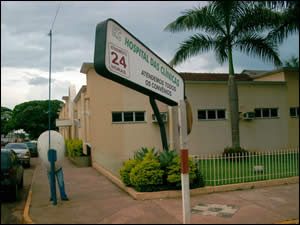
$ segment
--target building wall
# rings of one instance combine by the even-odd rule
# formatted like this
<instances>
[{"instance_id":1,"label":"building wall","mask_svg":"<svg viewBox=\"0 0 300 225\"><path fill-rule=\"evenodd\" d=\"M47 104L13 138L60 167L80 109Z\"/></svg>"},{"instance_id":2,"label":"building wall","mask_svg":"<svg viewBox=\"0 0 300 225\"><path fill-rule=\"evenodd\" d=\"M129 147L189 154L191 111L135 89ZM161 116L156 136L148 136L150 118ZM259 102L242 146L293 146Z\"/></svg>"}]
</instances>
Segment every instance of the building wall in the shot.
<instances>
[{"instance_id":1,"label":"building wall","mask_svg":"<svg viewBox=\"0 0 300 225\"><path fill-rule=\"evenodd\" d=\"M299 72L286 72L285 75L285 79L287 82L287 96L286 94L287 109L286 107L288 118L288 125L289 129L288 131L289 145L290 147L294 147L298 146L299 148L299 116L297 117L290 117L290 112L289 114L290 107L299 107Z\"/></svg>"},{"instance_id":2,"label":"building wall","mask_svg":"<svg viewBox=\"0 0 300 225\"><path fill-rule=\"evenodd\" d=\"M90 116L91 134L92 160L96 162L116 175L119 176L119 170L124 162L130 158L133 158L133 153L143 147L155 147L156 150L162 149L161 139L159 125L156 123L152 123L152 119L151 116L153 112L149 101L149 97L142 94L103 77L97 74L94 69L90 69L87 73L87 90L90 100L90 108L91 118ZM142 123L134 123L118 124L112 123L112 111L146 111L146 122ZM168 106L156 100L160 112L168 112ZM165 125L167 136L169 136L168 122Z\"/></svg>"},{"instance_id":3,"label":"building wall","mask_svg":"<svg viewBox=\"0 0 300 225\"><path fill-rule=\"evenodd\" d=\"M279 108L279 118L257 118L249 121L242 119L240 121L240 138L241 146L247 149L252 150L265 151L272 150L275 148L281 148L287 146L288 142L288 127L287 120L288 116L286 110L286 83L270 84L253 82L252 84L243 84L239 85L239 99L240 105L247 104L251 111L253 112L255 108Z\"/></svg>"},{"instance_id":4,"label":"building wall","mask_svg":"<svg viewBox=\"0 0 300 225\"><path fill-rule=\"evenodd\" d=\"M189 146L190 154L196 154L219 153L223 152L224 148L231 145L231 132L229 116L228 95L228 88L226 82L186 82L186 95L191 104L193 115L193 126L191 134L188 136L189 140ZM238 82L238 88L240 112L253 112L255 108L279 108L279 118L268 118L256 119L248 121L240 119L240 141L241 147L250 150L268 151L271 148L283 147L288 145L288 130L286 104L286 86L284 82L268 84L264 82ZM197 111L202 109L226 109L226 120L198 120Z\"/></svg>"},{"instance_id":5,"label":"building wall","mask_svg":"<svg viewBox=\"0 0 300 225\"><path fill-rule=\"evenodd\" d=\"M72 127L66 127L61 131L72 138L76 136L84 141L84 153L86 153L86 143L92 148L92 161L104 167L117 176L119 176L119 170L124 162L133 156L134 152L143 147L154 147L158 150L162 148L160 132L158 123L152 123L152 109L149 101L149 97L105 78L97 74L94 69L89 69L87 73L87 87L84 91L80 91L73 108L73 119L80 119L80 125L76 132L74 120ZM260 118L249 120L240 119L240 142L242 147L248 150L267 151L289 146L294 147L299 146L299 118L290 118L289 107L299 107L299 77L298 72L279 72L275 74L270 74L270 79L266 76L261 80L238 82L239 104L240 113L253 112L255 108L279 108L279 118ZM221 153L226 146L231 146L231 134L229 114L227 81L204 82L194 82L186 82L186 95L192 108L193 118L193 124L192 131L188 137L188 148L191 155L214 153ZM169 145L171 149L179 150L178 108L169 106L157 101L158 106L161 112L169 112L168 121L165 125ZM146 122L120 124L112 123L112 112L122 111L146 111ZM226 120L198 120L198 111L202 109L226 109ZM67 102L60 116L68 115Z\"/></svg>"},{"instance_id":6,"label":"building wall","mask_svg":"<svg viewBox=\"0 0 300 225\"><path fill-rule=\"evenodd\" d=\"M74 101L74 119L72 128L74 132L74 137L72 138L77 138L83 141L83 153L87 155L87 145L89 145L90 141L90 136L89 138L90 130L90 117L89 102L89 98L87 94L86 87L87 86L83 86L80 90L76 97Z\"/></svg>"},{"instance_id":7,"label":"building wall","mask_svg":"<svg viewBox=\"0 0 300 225\"><path fill-rule=\"evenodd\" d=\"M69 118L69 99L63 99L66 101L65 103L62 107L60 111L58 119L61 120L69 120L72 118ZM69 126L62 126L64 127L59 127L59 132L65 137L63 138L70 139L71 137L71 130Z\"/></svg>"},{"instance_id":8,"label":"building wall","mask_svg":"<svg viewBox=\"0 0 300 225\"><path fill-rule=\"evenodd\" d=\"M190 103L192 109L193 119L193 124L191 133L188 136L188 143L189 153L193 155L203 153L217 153L221 152L224 146L230 145L231 141L230 125L229 120L211 121L213 120L201 121L198 120L198 110L205 109L227 109L228 102L227 93L227 87L225 83L207 83L187 82L185 87L186 89L186 95Z\"/></svg>"}]
</instances>

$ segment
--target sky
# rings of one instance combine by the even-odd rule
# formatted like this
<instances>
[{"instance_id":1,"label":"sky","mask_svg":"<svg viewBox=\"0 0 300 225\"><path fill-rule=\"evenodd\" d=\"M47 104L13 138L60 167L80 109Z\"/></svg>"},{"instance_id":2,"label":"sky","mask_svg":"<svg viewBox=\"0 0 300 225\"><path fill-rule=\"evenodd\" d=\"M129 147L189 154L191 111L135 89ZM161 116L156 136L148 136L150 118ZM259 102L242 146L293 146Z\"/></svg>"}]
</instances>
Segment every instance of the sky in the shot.
<instances>
[{"instance_id":1,"label":"sky","mask_svg":"<svg viewBox=\"0 0 300 225\"><path fill-rule=\"evenodd\" d=\"M51 89L51 100L56 99L63 101L62 97L68 95L68 85L75 84L77 93L82 85L86 85L86 75L79 72L83 62L93 62L94 55L95 33L97 24L109 18L113 18L166 62L170 62L181 42L197 32L185 32L173 33L163 31L166 26L181 15L183 11L198 6L204 6L207 2L187 1L90 1L1 1L1 105L12 109L17 105L28 101L49 99L49 82L50 38L48 34L53 25L52 34ZM215 58L214 52L210 52L193 57L173 68L178 72L221 73L228 73L228 62L220 65ZM276 68L272 63L264 62L257 58L251 57L237 51L233 51L233 58L235 73L241 73L244 69L257 70L272 70ZM284 61L293 56L299 57L299 34L289 37L279 48L280 59ZM58 7L59 10L54 23L53 23Z\"/></svg>"}]
</instances>

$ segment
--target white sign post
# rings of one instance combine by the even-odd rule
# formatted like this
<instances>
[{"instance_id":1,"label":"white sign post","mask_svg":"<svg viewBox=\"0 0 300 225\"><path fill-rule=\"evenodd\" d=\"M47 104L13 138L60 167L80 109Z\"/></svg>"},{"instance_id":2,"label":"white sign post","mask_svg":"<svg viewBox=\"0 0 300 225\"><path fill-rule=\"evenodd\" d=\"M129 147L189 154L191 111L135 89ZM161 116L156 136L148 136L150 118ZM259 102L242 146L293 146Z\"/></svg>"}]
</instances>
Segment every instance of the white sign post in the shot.
<instances>
[{"instance_id":1,"label":"white sign post","mask_svg":"<svg viewBox=\"0 0 300 225\"><path fill-rule=\"evenodd\" d=\"M187 134L187 126L186 107L185 102L186 101L183 100L179 101L179 105L178 114L179 118L180 134L179 138L180 142L181 164L181 178L182 192L183 214L183 223L186 224L190 224L191 211L190 210L190 200L189 179L189 174L188 155Z\"/></svg>"},{"instance_id":2,"label":"white sign post","mask_svg":"<svg viewBox=\"0 0 300 225\"><path fill-rule=\"evenodd\" d=\"M179 105L180 138L181 156L181 164L182 174L181 178L182 184L183 220L184 224L190 223L190 203L189 182L188 161L187 138L187 132L186 109L184 99L184 80L177 72L146 46L113 19L108 19L97 25L95 42L94 65L96 72L100 75L126 86L160 101L172 106Z\"/></svg>"}]
</instances>

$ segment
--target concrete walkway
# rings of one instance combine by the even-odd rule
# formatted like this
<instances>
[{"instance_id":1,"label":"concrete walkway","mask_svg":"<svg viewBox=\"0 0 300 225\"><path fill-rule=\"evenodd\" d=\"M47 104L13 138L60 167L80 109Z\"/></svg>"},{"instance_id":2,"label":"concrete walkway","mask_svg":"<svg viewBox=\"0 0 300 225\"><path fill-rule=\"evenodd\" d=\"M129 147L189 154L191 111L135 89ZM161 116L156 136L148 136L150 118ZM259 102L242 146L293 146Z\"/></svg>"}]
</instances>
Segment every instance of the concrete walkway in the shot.
<instances>
[{"instance_id":1,"label":"concrete walkway","mask_svg":"<svg viewBox=\"0 0 300 225\"><path fill-rule=\"evenodd\" d=\"M149 200L135 200L125 192L112 183L92 167L86 168L76 168L70 161L66 159L63 167L66 192L70 200L61 202L58 187L57 190L57 205L55 206L49 201L50 195L50 190L46 173L46 169L39 164L36 169L33 180L31 197L28 216L34 223L51 224L125 224L177 224L182 223L182 202L181 198L171 199ZM208 194L204 194L199 196L191 197L191 223L199 224L268 224L299 219L299 183L279 186L247 190Z\"/></svg>"}]
</instances>

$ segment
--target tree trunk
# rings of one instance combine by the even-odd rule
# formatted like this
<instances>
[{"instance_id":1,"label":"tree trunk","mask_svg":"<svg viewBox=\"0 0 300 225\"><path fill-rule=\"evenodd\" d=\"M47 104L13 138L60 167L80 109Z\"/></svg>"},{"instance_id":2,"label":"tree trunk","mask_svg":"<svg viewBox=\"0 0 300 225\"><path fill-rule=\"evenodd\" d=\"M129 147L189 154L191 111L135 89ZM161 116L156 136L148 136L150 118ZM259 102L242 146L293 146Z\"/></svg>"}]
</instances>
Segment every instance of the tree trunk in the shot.
<instances>
[{"instance_id":1,"label":"tree trunk","mask_svg":"<svg viewBox=\"0 0 300 225\"><path fill-rule=\"evenodd\" d=\"M230 48L229 51L229 70L228 87L229 107L231 125L232 143L232 147L237 148L235 147L240 147L239 125L239 113L238 94L238 90L234 74L233 63L232 56L232 52Z\"/></svg>"}]
</instances>

